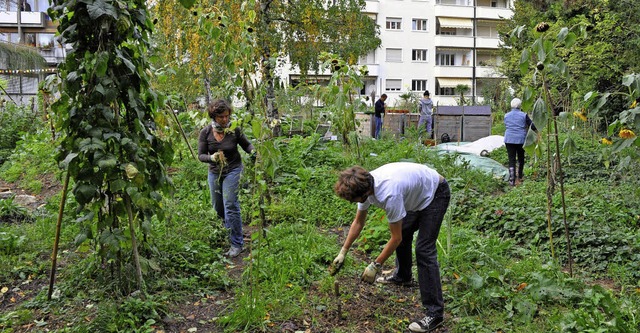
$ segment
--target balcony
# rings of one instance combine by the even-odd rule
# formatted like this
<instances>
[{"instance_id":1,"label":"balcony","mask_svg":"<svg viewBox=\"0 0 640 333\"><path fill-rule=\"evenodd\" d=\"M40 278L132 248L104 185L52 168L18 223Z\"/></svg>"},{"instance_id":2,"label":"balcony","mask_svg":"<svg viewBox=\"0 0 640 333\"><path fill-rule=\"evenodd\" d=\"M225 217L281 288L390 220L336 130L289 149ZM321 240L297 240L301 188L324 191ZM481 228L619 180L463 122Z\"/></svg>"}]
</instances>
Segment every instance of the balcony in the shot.
<instances>
[{"instance_id":1,"label":"balcony","mask_svg":"<svg viewBox=\"0 0 640 333\"><path fill-rule=\"evenodd\" d=\"M446 47L467 48L473 48L474 44L473 37L467 36L442 35L441 35L436 35L434 39L434 45L437 47Z\"/></svg>"},{"instance_id":2,"label":"balcony","mask_svg":"<svg viewBox=\"0 0 640 333\"><path fill-rule=\"evenodd\" d=\"M473 6L461 5L451 5L442 3L438 4L434 7L434 13L436 17L452 17L473 18L474 16L474 10Z\"/></svg>"},{"instance_id":3,"label":"balcony","mask_svg":"<svg viewBox=\"0 0 640 333\"><path fill-rule=\"evenodd\" d=\"M476 48L487 49L498 49L500 44L500 40L498 38L482 37L478 37L476 40Z\"/></svg>"},{"instance_id":4,"label":"balcony","mask_svg":"<svg viewBox=\"0 0 640 333\"><path fill-rule=\"evenodd\" d=\"M371 13L375 14L379 13L379 1L365 1L365 7L363 11L365 13Z\"/></svg>"},{"instance_id":5,"label":"balcony","mask_svg":"<svg viewBox=\"0 0 640 333\"><path fill-rule=\"evenodd\" d=\"M43 12L21 12L20 22L22 27L33 27L44 28L47 24L46 14ZM18 21L17 12L0 11L0 27L17 27Z\"/></svg>"},{"instance_id":6,"label":"balcony","mask_svg":"<svg viewBox=\"0 0 640 333\"><path fill-rule=\"evenodd\" d=\"M478 19L490 19L494 20L505 19L509 19L513 16L513 12L509 8L491 7L477 7L476 11L476 15Z\"/></svg>"},{"instance_id":7,"label":"balcony","mask_svg":"<svg viewBox=\"0 0 640 333\"><path fill-rule=\"evenodd\" d=\"M368 70L368 74L365 76L372 77L378 77L380 74L380 65L378 64L366 64Z\"/></svg>"},{"instance_id":8,"label":"balcony","mask_svg":"<svg viewBox=\"0 0 640 333\"><path fill-rule=\"evenodd\" d=\"M435 66L433 72L435 77L472 77L473 73L473 68L470 66Z\"/></svg>"},{"instance_id":9,"label":"balcony","mask_svg":"<svg viewBox=\"0 0 640 333\"><path fill-rule=\"evenodd\" d=\"M494 67L484 66L478 66L480 67L476 67L476 77L479 78L504 78L504 76L500 75L496 70Z\"/></svg>"}]
</instances>

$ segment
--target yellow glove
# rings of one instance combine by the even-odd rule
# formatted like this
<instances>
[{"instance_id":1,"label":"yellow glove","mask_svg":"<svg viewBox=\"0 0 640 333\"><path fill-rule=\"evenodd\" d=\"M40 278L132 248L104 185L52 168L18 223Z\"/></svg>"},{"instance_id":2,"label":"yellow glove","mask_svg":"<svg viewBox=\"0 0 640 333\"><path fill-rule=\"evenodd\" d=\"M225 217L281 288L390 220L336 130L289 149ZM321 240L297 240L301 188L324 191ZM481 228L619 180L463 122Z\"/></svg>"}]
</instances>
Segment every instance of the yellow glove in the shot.
<instances>
[{"instance_id":1,"label":"yellow glove","mask_svg":"<svg viewBox=\"0 0 640 333\"><path fill-rule=\"evenodd\" d=\"M361 277L361 280L368 283L374 283L377 275L381 270L382 265L374 261L370 264L367 267L363 273Z\"/></svg>"}]
</instances>

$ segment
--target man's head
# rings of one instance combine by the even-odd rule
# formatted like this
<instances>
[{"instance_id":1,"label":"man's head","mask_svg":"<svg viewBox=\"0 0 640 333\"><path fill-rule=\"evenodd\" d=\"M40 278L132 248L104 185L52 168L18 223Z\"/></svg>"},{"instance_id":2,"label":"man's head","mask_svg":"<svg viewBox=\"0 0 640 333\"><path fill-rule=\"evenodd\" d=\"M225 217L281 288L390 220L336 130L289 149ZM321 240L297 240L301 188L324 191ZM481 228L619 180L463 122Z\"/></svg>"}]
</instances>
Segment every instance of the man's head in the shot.
<instances>
[{"instance_id":1,"label":"man's head","mask_svg":"<svg viewBox=\"0 0 640 333\"><path fill-rule=\"evenodd\" d=\"M522 101L518 98L513 98L511 102L511 108L518 109L522 108L521 107Z\"/></svg>"},{"instance_id":2,"label":"man's head","mask_svg":"<svg viewBox=\"0 0 640 333\"><path fill-rule=\"evenodd\" d=\"M387 97L387 95L386 94L382 94L380 98L382 101L386 101Z\"/></svg>"},{"instance_id":3,"label":"man's head","mask_svg":"<svg viewBox=\"0 0 640 333\"><path fill-rule=\"evenodd\" d=\"M424 97L429 97L430 95L430 93L427 89L423 94Z\"/></svg>"},{"instance_id":4,"label":"man's head","mask_svg":"<svg viewBox=\"0 0 640 333\"><path fill-rule=\"evenodd\" d=\"M373 194L373 176L365 169L359 166L353 166L341 172L336 183L335 182L334 189L335 193L340 197L351 202L359 202L361 203L365 201L369 195Z\"/></svg>"}]
</instances>

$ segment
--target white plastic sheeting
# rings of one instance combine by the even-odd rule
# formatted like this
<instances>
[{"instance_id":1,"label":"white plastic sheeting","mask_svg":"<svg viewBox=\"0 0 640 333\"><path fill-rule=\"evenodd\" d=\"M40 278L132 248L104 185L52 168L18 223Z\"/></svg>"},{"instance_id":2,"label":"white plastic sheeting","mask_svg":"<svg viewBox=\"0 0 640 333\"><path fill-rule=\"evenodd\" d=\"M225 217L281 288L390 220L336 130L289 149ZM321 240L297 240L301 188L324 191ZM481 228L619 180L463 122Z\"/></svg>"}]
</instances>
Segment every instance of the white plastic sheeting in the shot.
<instances>
[{"instance_id":1,"label":"white plastic sheeting","mask_svg":"<svg viewBox=\"0 0 640 333\"><path fill-rule=\"evenodd\" d=\"M460 156L460 160L469 163L470 167L479 169L493 175L494 177L508 180L508 168L490 158L481 156L486 152L489 153L494 150L504 146L504 137L499 135L494 135L482 138L473 142L465 142L455 143L453 142L440 144L436 146L440 154L456 153Z\"/></svg>"}]
</instances>

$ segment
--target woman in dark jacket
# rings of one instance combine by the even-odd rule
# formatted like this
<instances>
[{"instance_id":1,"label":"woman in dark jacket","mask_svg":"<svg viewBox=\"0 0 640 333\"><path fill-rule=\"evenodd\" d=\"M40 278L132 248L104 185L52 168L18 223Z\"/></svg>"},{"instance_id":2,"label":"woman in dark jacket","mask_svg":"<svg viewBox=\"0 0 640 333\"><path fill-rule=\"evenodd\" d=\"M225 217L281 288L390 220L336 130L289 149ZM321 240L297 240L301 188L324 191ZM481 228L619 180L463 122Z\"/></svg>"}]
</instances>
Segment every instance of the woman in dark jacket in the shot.
<instances>
[{"instance_id":1,"label":"woman in dark jacket","mask_svg":"<svg viewBox=\"0 0 640 333\"><path fill-rule=\"evenodd\" d=\"M219 217L223 219L225 227L230 230L230 249L225 254L231 257L237 257L243 250L243 242L242 221L238 196L239 182L243 168L241 156L238 149L238 144L247 153L255 155L254 147L238 127L230 129L230 117L233 111L231 107L226 101L220 99L209 103L207 110L213 122L200 131L198 149L199 161L209 164L208 181L211 197L211 202Z\"/></svg>"},{"instance_id":2,"label":"woman in dark jacket","mask_svg":"<svg viewBox=\"0 0 640 333\"><path fill-rule=\"evenodd\" d=\"M515 186L516 176L520 182L523 178L524 158L525 153L523 148L529 127L531 127L535 131L536 129L528 115L521 110L522 101L518 98L514 98L511 102L511 109L504 117L504 123L506 128L504 138L504 143L505 143L508 155L509 171L509 181L510 185ZM515 170L516 162L516 158L517 157L518 164L517 175Z\"/></svg>"}]
</instances>

